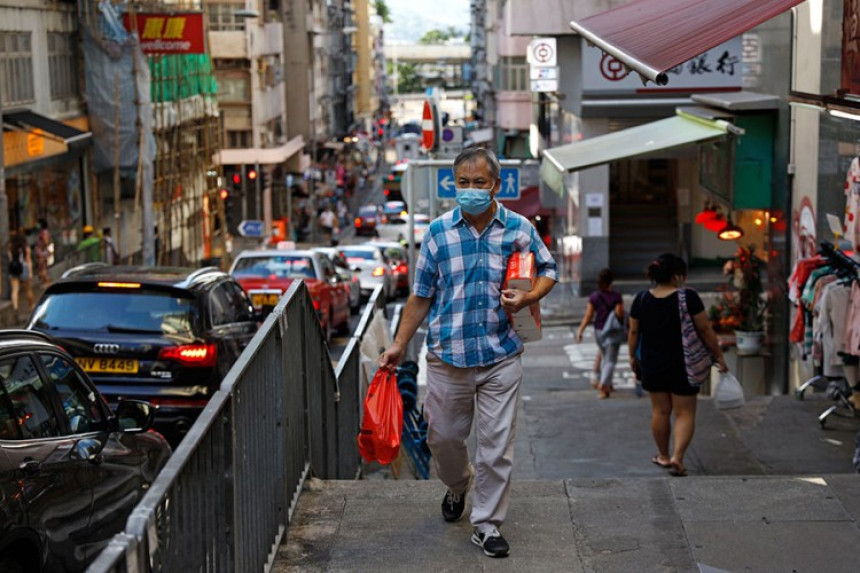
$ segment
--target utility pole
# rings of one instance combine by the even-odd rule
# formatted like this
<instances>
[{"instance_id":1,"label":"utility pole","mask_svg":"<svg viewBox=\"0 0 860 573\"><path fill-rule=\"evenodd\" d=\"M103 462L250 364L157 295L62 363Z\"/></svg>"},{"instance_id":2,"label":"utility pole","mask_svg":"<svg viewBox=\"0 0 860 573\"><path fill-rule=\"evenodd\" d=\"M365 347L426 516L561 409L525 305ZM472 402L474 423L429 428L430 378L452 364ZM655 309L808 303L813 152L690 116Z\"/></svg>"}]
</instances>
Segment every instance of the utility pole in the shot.
<instances>
[{"instance_id":1,"label":"utility pole","mask_svg":"<svg viewBox=\"0 0 860 573\"><path fill-rule=\"evenodd\" d=\"M2 285L0 285L1 293L3 299L8 299L10 290L9 285L9 279L7 271L8 259L7 255L9 236L8 199L6 194L5 177L4 134L3 136L3 112L2 91L0 91L0 273L2 273Z\"/></svg>"}]
</instances>

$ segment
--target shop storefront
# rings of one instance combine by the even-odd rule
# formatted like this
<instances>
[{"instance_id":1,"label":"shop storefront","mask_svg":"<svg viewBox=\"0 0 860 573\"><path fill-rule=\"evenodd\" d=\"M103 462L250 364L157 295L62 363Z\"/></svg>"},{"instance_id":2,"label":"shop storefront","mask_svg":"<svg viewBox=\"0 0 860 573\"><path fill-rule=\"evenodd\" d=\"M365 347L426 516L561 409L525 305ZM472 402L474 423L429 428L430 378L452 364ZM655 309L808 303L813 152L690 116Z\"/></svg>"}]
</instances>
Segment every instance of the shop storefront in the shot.
<instances>
[{"instance_id":1,"label":"shop storefront","mask_svg":"<svg viewBox=\"0 0 860 573\"><path fill-rule=\"evenodd\" d=\"M23 227L29 235L35 235L41 220L46 222L54 240L57 259L62 258L64 252L73 249L79 239L78 234L84 220L86 177L85 155L91 140L86 118L79 118L63 123L29 111L15 112L6 111L3 116L4 130L3 135L5 178L10 231Z\"/></svg>"}]
</instances>

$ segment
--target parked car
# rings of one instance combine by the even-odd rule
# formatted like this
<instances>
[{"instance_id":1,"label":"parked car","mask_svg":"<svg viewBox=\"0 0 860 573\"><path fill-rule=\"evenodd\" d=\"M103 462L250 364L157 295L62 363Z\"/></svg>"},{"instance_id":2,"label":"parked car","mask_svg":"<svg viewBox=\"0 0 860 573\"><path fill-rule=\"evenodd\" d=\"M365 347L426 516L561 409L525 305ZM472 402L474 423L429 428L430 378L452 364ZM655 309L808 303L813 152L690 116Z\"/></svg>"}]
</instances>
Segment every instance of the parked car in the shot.
<instances>
[{"instance_id":1,"label":"parked car","mask_svg":"<svg viewBox=\"0 0 860 573\"><path fill-rule=\"evenodd\" d=\"M384 241L371 241L365 244L381 247L385 256L389 261L390 266L392 270L392 276L395 286L396 296L408 296L410 291L409 278L409 259L406 248L398 242Z\"/></svg>"},{"instance_id":2,"label":"parked car","mask_svg":"<svg viewBox=\"0 0 860 573\"><path fill-rule=\"evenodd\" d=\"M146 399L157 406L155 426L175 446L199 414L257 330L259 318L254 312L247 294L231 276L213 267L200 269L165 267L114 266L102 263L90 263L71 269L46 289L30 319L27 328L47 333L69 352L93 380L112 405L124 398Z\"/></svg>"},{"instance_id":3,"label":"parked car","mask_svg":"<svg viewBox=\"0 0 860 573\"><path fill-rule=\"evenodd\" d=\"M380 240L399 242L407 240L408 234L408 216L400 216L389 217L386 222L377 226L377 235ZM430 220L429 216L423 214L413 213L413 229L414 243L420 246L423 240L424 235L430 224Z\"/></svg>"},{"instance_id":4,"label":"parked car","mask_svg":"<svg viewBox=\"0 0 860 573\"><path fill-rule=\"evenodd\" d=\"M75 359L43 333L18 330L0 331L0 516L0 572L58 571L84 571L115 534L122 531L131 512L169 459L171 448L162 436L149 430L153 420L153 408L146 402L121 400L113 411Z\"/></svg>"},{"instance_id":5,"label":"parked car","mask_svg":"<svg viewBox=\"0 0 860 573\"><path fill-rule=\"evenodd\" d=\"M337 247L338 251L342 253L350 267L359 270L359 278L362 298L368 298L377 286L383 285L383 295L388 299L394 297L396 284L394 284L390 262L386 259L382 248L371 245L350 245Z\"/></svg>"},{"instance_id":6,"label":"parked car","mask_svg":"<svg viewBox=\"0 0 860 573\"><path fill-rule=\"evenodd\" d=\"M356 235L367 235L372 236L376 235L376 229L382 219L382 215L381 208L371 205L367 205L359 208L354 221Z\"/></svg>"},{"instance_id":7,"label":"parked car","mask_svg":"<svg viewBox=\"0 0 860 573\"><path fill-rule=\"evenodd\" d=\"M274 307L280 298L288 289L294 280L302 280L307 287L326 337L330 342L332 332L348 333L350 312L348 294L329 259L322 253L311 250L247 250L241 252L234 261L230 273L250 295L253 307L264 315Z\"/></svg>"},{"instance_id":8,"label":"parked car","mask_svg":"<svg viewBox=\"0 0 860 573\"><path fill-rule=\"evenodd\" d=\"M322 253L328 257L349 296L349 303L351 314L357 314L360 309L361 301L361 292L359 275L359 271L351 269L344 256L335 247L316 247L314 250Z\"/></svg>"}]
</instances>

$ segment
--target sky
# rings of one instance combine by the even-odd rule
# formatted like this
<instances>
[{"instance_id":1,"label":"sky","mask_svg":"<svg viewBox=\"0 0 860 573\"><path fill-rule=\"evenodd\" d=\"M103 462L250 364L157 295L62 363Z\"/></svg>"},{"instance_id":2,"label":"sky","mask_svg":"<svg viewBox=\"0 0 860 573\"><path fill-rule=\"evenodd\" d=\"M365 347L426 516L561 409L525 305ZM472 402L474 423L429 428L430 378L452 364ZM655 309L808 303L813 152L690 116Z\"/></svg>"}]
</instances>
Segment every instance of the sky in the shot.
<instances>
[{"instance_id":1,"label":"sky","mask_svg":"<svg viewBox=\"0 0 860 573\"><path fill-rule=\"evenodd\" d=\"M468 31L470 18L469 11L469 0L385 0L391 14L392 24L385 25L385 33L386 41L416 42L426 31L433 29L445 29L449 26L453 26L464 31Z\"/></svg>"}]
</instances>

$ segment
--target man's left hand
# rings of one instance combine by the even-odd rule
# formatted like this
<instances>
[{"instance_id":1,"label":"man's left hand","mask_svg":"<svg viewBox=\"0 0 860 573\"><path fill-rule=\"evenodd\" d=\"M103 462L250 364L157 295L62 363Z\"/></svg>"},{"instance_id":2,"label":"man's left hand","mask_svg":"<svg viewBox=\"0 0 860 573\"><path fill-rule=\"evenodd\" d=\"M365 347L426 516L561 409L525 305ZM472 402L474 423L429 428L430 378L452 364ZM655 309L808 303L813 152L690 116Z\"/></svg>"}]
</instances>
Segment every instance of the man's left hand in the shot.
<instances>
[{"instance_id":1,"label":"man's left hand","mask_svg":"<svg viewBox=\"0 0 860 573\"><path fill-rule=\"evenodd\" d=\"M514 288L509 289L505 289L501 291L501 306L506 312L515 313L530 304L527 296L529 292Z\"/></svg>"}]
</instances>

